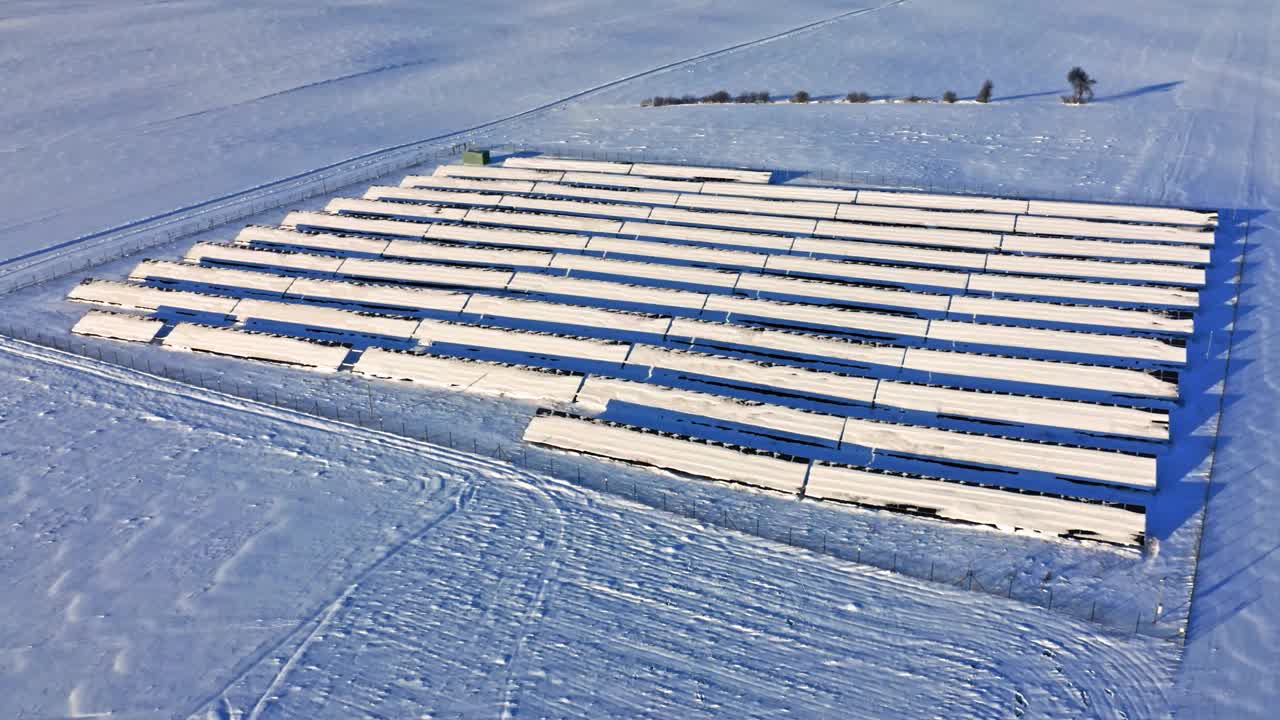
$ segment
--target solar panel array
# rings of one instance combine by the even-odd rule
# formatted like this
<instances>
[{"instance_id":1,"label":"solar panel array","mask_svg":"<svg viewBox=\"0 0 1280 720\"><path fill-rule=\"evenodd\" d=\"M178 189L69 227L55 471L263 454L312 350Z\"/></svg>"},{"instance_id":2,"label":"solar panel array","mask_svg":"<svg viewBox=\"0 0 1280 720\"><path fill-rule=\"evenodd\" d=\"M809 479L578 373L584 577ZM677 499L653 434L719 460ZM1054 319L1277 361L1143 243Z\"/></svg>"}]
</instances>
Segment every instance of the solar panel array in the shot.
<instances>
[{"instance_id":1,"label":"solar panel array","mask_svg":"<svg viewBox=\"0 0 1280 720\"><path fill-rule=\"evenodd\" d=\"M1144 538L1144 509L1159 484L1159 458L1168 449L1170 419L1215 235L1216 214L1204 211L771 184L768 171L513 156L497 167L451 166L329 203L323 211L291 211L278 227L246 226L229 243L195 243L181 260L143 260L124 281L86 280L67 299L96 306L72 328L75 333L117 340L518 399L541 406L524 435L531 443L827 501L846 502L1043 534L1134 545Z\"/></svg>"}]
</instances>

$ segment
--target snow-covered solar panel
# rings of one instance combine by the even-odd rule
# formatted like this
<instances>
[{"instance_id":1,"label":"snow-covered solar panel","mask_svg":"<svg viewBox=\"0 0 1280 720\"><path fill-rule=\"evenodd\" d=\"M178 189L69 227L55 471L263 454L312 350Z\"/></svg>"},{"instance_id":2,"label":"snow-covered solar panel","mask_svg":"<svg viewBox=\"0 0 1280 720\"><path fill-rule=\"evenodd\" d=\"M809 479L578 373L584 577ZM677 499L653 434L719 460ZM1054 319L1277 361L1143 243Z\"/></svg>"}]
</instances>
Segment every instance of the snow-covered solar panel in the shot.
<instances>
[{"instance_id":1,"label":"snow-covered solar panel","mask_svg":"<svg viewBox=\"0 0 1280 720\"><path fill-rule=\"evenodd\" d=\"M1140 370L1031 359L918 348L906 348L901 365L904 369L933 374L981 378L1049 386L1093 390L1118 395L1163 398L1177 398L1178 384L1166 381Z\"/></svg>"},{"instance_id":2,"label":"snow-covered solar panel","mask_svg":"<svg viewBox=\"0 0 1280 720\"><path fill-rule=\"evenodd\" d=\"M729 195L789 200L837 203L853 203L859 191L848 189L814 187L802 185L794 185L748 184L732 182L709 182L704 182L699 190L690 190L686 192L698 192L715 195Z\"/></svg>"},{"instance_id":3,"label":"snow-covered solar panel","mask_svg":"<svg viewBox=\"0 0 1280 720\"><path fill-rule=\"evenodd\" d=\"M415 334L415 338L423 345L443 343L516 352L537 356L589 360L620 364L624 363L631 348L631 344L542 333L538 333L439 321L423 320Z\"/></svg>"},{"instance_id":4,"label":"snow-covered solar panel","mask_svg":"<svg viewBox=\"0 0 1280 720\"><path fill-rule=\"evenodd\" d=\"M158 260L143 260L131 272L128 279L141 282L146 280L183 281L225 287L251 289L280 295L287 290L294 278L266 273L207 266L189 263Z\"/></svg>"},{"instance_id":5,"label":"snow-covered solar panel","mask_svg":"<svg viewBox=\"0 0 1280 720\"><path fill-rule=\"evenodd\" d=\"M912 511L940 519L991 526L1002 530L1060 537L1082 538L1123 545L1141 545L1145 534L1145 514L1118 507L935 480L872 472L848 467L813 463L805 488L805 497L855 503L865 506Z\"/></svg>"},{"instance_id":6,"label":"snow-covered solar panel","mask_svg":"<svg viewBox=\"0 0 1280 720\"><path fill-rule=\"evenodd\" d=\"M587 217L491 210L473 209L468 211L464 220L468 222L493 225L588 232L618 233L623 224L617 220Z\"/></svg>"},{"instance_id":7,"label":"snow-covered solar panel","mask_svg":"<svg viewBox=\"0 0 1280 720\"><path fill-rule=\"evenodd\" d=\"M1037 215L1108 220L1202 226L1216 225L1219 215L1215 212L1210 212L1173 208L1100 204L1076 202L1063 202L1031 200L1027 212L1031 215Z\"/></svg>"},{"instance_id":8,"label":"snow-covered solar panel","mask_svg":"<svg viewBox=\"0 0 1280 720\"><path fill-rule=\"evenodd\" d=\"M1138 240L1205 245L1214 245L1215 234L1212 229L1172 226L1140 225L1113 222L1023 215L1017 218L1016 232L1022 234L1055 235L1073 237L1087 237Z\"/></svg>"},{"instance_id":9,"label":"snow-covered solar panel","mask_svg":"<svg viewBox=\"0 0 1280 720\"><path fill-rule=\"evenodd\" d=\"M735 297L712 295L707 298L706 310L751 318L760 318L775 322L805 326L824 326L837 328L845 332L869 333L879 335L924 338L930 321L924 319L819 306Z\"/></svg>"},{"instance_id":10,"label":"snow-covered solar panel","mask_svg":"<svg viewBox=\"0 0 1280 720\"><path fill-rule=\"evenodd\" d=\"M677 245L661 242L594 237L586 244L586 249L592 251L641 257L664 258L673 259L685 262L759 269L764 268L768 255L741 251Z\"/></svg>"},{"instance_id":11,"label":"snow-covered solar panel","mask_svg":"<svg viewBox=\"0 0 1280 720\"><path fill-rule=\"evenodd\" d=\"M391 351L379 348L369 348L362 353L352 369L355 374L392 380L406 381L430 387L529 400L540 403L554 402L571 403L582 380L581 376L544 371L488 362Z\"/></svg>"},{"instance_id":12,"label":"snow-covered solar panel","mask_svg":"<svg viewBox=\"0 0 1280 720\"><path fill-rule=\"evenodd\" d=\"M492 194L477 191L425 189L384 186L372 186L363 194L363 199L369 201L392 200L405 200L413 202L436 203L451 205L496 206L504 195L500 193Z\"/></svg>"},{"instance_id":13,"label":"snow-covered solar panel","mask_svg":"<svg viewBox=\"0 0 1280 720\"><path fill-rule=\"evenodd\" d=\"M445 207L407 202L390 202L353 198L335 198L325 205L324 211L328 213L370 215L433 221L438 220L457 221L463 219L467 212L467 208ZM474 194L479 197L489 198L502 197L486 195ZM462 196L463 192L456 195Z\"/></svg>"},{"instance_id":14,"label":"snow-covered solar panel","mask_svg":"<svg viewBox=\"0 0 1280 720\"><path fill-rule=\"evenodd\" d=\"M875 397L875 406L1002 422L1062 428L1089 433L1133 437L1155 440L1168 440L1168 416L1166 412L1009 394L997 394L883 380L878 385Z\"/></svg>"},{"instance_id":15,"label":"snow-covered solar panel","mask_svg":"<svg viewBox=\"0 0 1280 720\"><path fill-rule=\"evenodd\" d=\"M951 296L869 287L774 275L741 274L736 290L770 293L825 300L854 305L878 305L900 308L946 312Z\"/></svg>"},{"instance_id":16,"label":"snow-covered solar panel","mask_svg":"<svg viewBox=\"0 0 1280 720\"><path fill-rule=\"evenodd\" d=\"M1033 253L1053 255L1141 260L1207 265L1210 261L1211 251L1205 247L1133 242L1120 242L1093 240L1078 240L1012 235L1005 235L999 248L1004 252Z\"/></svg>"},{"instance_id":17,"label":"snow-covered solar panel","mask_svg":"<svg viewBox=\"0 0 1280 720\"><path fill-rule=\"evenodd\" d=\"M1091 300L1103 302L1193 308L1199 304L1199 295L1195 290L1131 284L1117 284L995 274L975 273L969 277L967 288L970 293L1006 294L1033 297Z\"/></svg>"},{"instance_id":18,"label":"snow-covered solar panel","mask_svg":"<svg viewBox=\"0 0 1280 720\"><path fill-rule=\"evenodd\" d=\"M481 295L473 295L463 313L499 318L589 327L647 334L663 335L669 326L670 318L541 301Z\"/></svg>"},{"instance_id":19,"label":"snow-covered solar panel","mask_svg":"<svg viewBox=\"0 0 1280 720\"><path fill-rule=\"evenodd\" d=\"M389 243L384 239L321 233L308 233L292 229L258 226L247 226L238 233L235 242L241 244L267 244L293 246L347 252L358 252L377 255L382 253Z\"/></svg>"},{"instance_id":20,"label":"snow-covered solar panel","mask_svg":"<svg viewBox=\"0 0 1280 720\"><path fill-rule=\"evenodd\" d=\"M509 192L531 192L536 182L530 180L505 180L493 179L489 180L435 175L408 175L400 183L401 188L441 188L504 193Z\"/></svg>"},{"instance_id":21,"label":"snow-covered solar panel","mask_svg":"<svg viewBox=\"0 0 1280 720\"><path fill-rule=\"evenodd\" d=\"M955 289L964 289L970 277L968 273L939 270L930 270L867 264L855 262L783 255L773 255L766 260L766 268L775 271L840 279Z\"/></svg>"},{"instance_id":22,"label":"snow-covered solar panel","mask_svg":"<svg viewBox=\"0 0 1280 720\"><path fill-rule=\"evenodd\" d=\"M837 207L835 203L765 199L722 195L680 194L675 205L682 207L743 213L827 219L834 219Z\"/></svg>"},{"instance_id":23,"label":"snow-covered solar panel","mask_svg":"<svg viewBox=\"0 0 1280 720\"><path fill-rule=\"evenodd\" d=\"M819 221L814 231L816 235L840 238L868 240L928 246L990 250L998 249L1002 236L997 233L926 227L907 227L836 221Z\"/></svg>"},{"instance_id":24,"label":"snow-covered solar panel","mask_svg":"<svg viewBox=\"0 0 1280 720\"><path fill-rule=\"evenodd\" d=\"M815 238L796 238L792 251L856 259L929 266L956 267L978 270L985 268L987 253L958 250L941 250L850 240L835 240Z\"/></svg>"},{"instance_id":25,"label":"snow-covered solar panel","mask_svg":"<svg viewBox=\"0 0 1280 720\"><path fill-rule=\"evenodd\" d=\"M347 347L320 343L289 337L184 323L179 323L162 341L166 348L305 367L323 372L336 372L348 354Z\"/></svg>"},{"instance_id":26,"label":"snow-covered solar panel","mask_svg":"<svg viewBox=\"0 0 1280 720\"><path fill-rule=\"evenodd\" d=\"M660 412L675 412L824 440L833 446L839 443L844 422L843 417L804 411L778 405L738 400L712 394L668 388L643 383L592 376L586 379L576 397L576 404L596 414L604 412L612 401L648 407Z\"/></svg>"},{"instance_id":27,"label":"snow-covered solar panel","mask_svg":"<svg viewBox=\"0 0 1280 720\"><path fill-rule=\"evenodd\" d=\"M897 369L903 361L904 348L890 346L864 344L838 338L778 330L755 328L724 323L715 323L683 318L673 318L668 334L669 339L687 339L693 343L716 348L746 348L765 353L827 358L834 362L878 365Z\"/></svg>"},{"instance_id":28,"label":"snow-covered solar panel","mask_svg":"<svg viewBox=\"0 0 1280 720\"><path fill-rule=\"evenodd\" d=\"M132 315L94 310L88 310L72 328L71 332L76 334L110 339L146 343L150 343L165 325L161 320Z\"/></svg>"},{"instance_id":29,"label":"snow-covered solar panel","mask_svg":"<svg viewBox=\"0 0 1280 720\"><path fill-rule=\"evenodd\" d=\"M1019 214L1027 212L1027 200L961 195L860 190L856 200L858 204L906 207L960 211L980 211L1011 214Z\"/></svg>"},{"instance_id":30,"label":"snow-covered solar panel","mask_svg":"<svg viewBox=\"0 0 1280 720\"><path fill-rule=\"evenodd\" d=\"M939 342L951 342L1013 348L1023 348L1116 358L1148 360L1181 365L1186 362L1186 349L1153 339L1138 337L983 324L945 320L933 320L929 322L928 340Z\"/></svg>"},{"instance_id":31,"label":"snow-covered solar panel","mask_svg":"<svg viewBox=\"0 0 1280 720\"><path fill-rule=\"evenodd\" d=\"M707 303L708 294L650 287L597 280L590 280L517 272L507 287L508 291L550 294L580 298L589 301L605 300L647 305L682 308L698 311Z\"/></svg>"},{"instance_id":32,"label":"snow-covered solar panel","mask_svg":"<svg viewBox=\"0 0 1280 720\"><path fill-rule=\"evenodd\" d=\"M549 267L569 270L572 277L582 273L596 273L624 278L628 277L731 289L738 281L739 273L714 269L601 258L579 255L557 254L551 262Z\"/></svg>"},{"instance_id":33,"label":"snow-covered solar panel","mask_svg":"<svg viewBox=\"0 0 1280 720\"><path fill-rule=\"evenodd\" d=\"M648 218L651 211L650 206L559 199L540 197L531 197L515 195L504 195L499 203L500 207L551 213L562 213L603 216L613 218Z\"/></svg>"},{"instance_id":34,"label":"snow-covered solar panel","mask_svg":"<svg viewBox=\"0 0 1280 720\"><path fill-rule=\"evenodd\" d=\"M451 165L438 166L433 174L442 177L476 178L489 179L537 181L558 181L564 173L558 171L508 167Z\"/></svg>"},{"instance_id":35,"label":"snow-covered solar panel","mask_svg":"<svg viewBox=\"0 0 1280 720\"><path fill-rule=\"evenodd\" d=\"M261 320L284 323L322 331L339 331L367 335L406 339L411 338L418 324L417 320L389 317L305 304L244 299L240 301L235 308L236 317L243 320Z\"/></svg>"},{"instance_id":36,"label":"snow-covered solar panel","mask_svg":"<svg viewBox=\"0 0 1280 720\"><path fill-rule=\"evenodd\" d=\"M435 285L500 289L505 287L513 275L511 271L449 265L402 262L387 260L371 260L356 258L346 258L336 272L343 276L381 280Z\"/></svg>"},{"instance_id":37,"label":"snow-covered solar panel","mask_svg":"<svg viewBox=\"0 0 1280 720\"><path fill-rule=\"evenodd\" d=\"M684 165L645 163L635 163L629 173L635 176L642 176L672 178L685 178L707 180L723 180L737 182L767 184L772 180L772 171L758 171L742 169Z\"/></svg>"},{"instance_id":38,"label":"snow-covered solar panel","mask_svg":"<svg viewBox=\"0 0 1280 720\"><path fill-rule=\"evenodd\" d=\"M1156 461L1153 457L950 431L927 427L847 418L841 443L910 456L1037 472L1147 490L1156 488Z\"/></svg>"},{"instance_id":39,"label":"snow-covered solar panel","mask_svg":"<svg viewBox=\"0 0 1280 720\"><path fill-rule=\"evenodd\" d=\"M626 174L632 170L632 163L588 160L576 160L547 156L535 156L533 157L511 157L504 160L503 166L509 168L524 168L566 171L577 171Z\"/></svg>"},{"instance_id":40,"label":"snow-covered solar panel","mask_svg":"<svg viewBox=\"0 0 1280 720\"><path fill-rule=\"evenodd\" d=\"M426 234L426 239L459 242L470 242L500 246L564 249L583 249L589 240L588 236L564 233L484 227L472 225L434 224Z\"/></svg>"},{"instance_id":41,"label":"snow-covered solar panel","mask_svg":"<svg viewBox=\"0 0 1280 720\"><path fill-rule=\"evenodd\" d=\"M990 231L1001 232L1013 232L1015 225L1015 216L999 214L961 211L948 211L855 204L844 204L839 207L836 217L840 220L855 222L866 222Z\"/></svg>"},{"instance_id":42,"label":"snow-covered solar panel","mask_svg":"<svg viewBox=\"0 0 1280 720\"><path fill-rule=\"evenodd\" d=\"M444 262L492 265L502 267L514 266L531 267L548 267L554 255L549 251L469 246L442 242L434 242L403 240L394 240L389 242L382 255L388 258L408 258Z\"/></svg>"},{"instance_id":43,"label":"snow-covered solar panel","mask_svg":"<svg viewBox=\"0 0 1280 720\"><path fill-rule=\"evenodd\" d=\"M1119 395L1172 398L1177 396L1177 386L1140 370L960 352L866 344L835 337L709 322L676 317L672 321L667 337L673 340L686 340L710 347L749 349L766 353L825 358L836 363L866 364L953 376L974 377L1047 386L1095 390Z\"/></svg>"},{"instance_id":44,"label":"snow-covered solar panel","mask_svg":"<svg viewBox=\"0 0 1280 720\"><path fill-rule=\"evenodd\" d=\"M580 172L566 172L558 182L609 187L651 190L660 190L670 192L699 192L704 185L700 181L678 180L606 173Z\"/></svg>"},{"instance_id":45,"label":"snow-covered solar panel","mask_svg":"<svg viewBox=\"0 0 1280 720\"><path fill-rule=\"evenodd\" d=\"M602 201L632 203L640 203L652 205L674 205L679 196L673 193L661 192L649 192L637 190L624 190L583 187L565 184L541 182L535 185L531 192L539 194L591 199Z\"/></svg>"},{"instance_id":46,"label":"snow-covered solar panel","mask_svg":"<svg viewBox=\"0 0 1280 720\"><path fill-rule=\"evenodd\" d=\"M114 306L143 311L154 311L163 308L224 315L230 316L240 301L235 298L159 288L105 280L88 280L74 287L67 295L68 300L85 303Z\"/></svg>"},{"instance_id":47,"label":"snow-covered solar panel","mask_svg":"<svg viewBox=\"0 0 1280 720\"><path fill-rule=\"evenodd\" d=\"M869 405L872 401L877 380L777 365L768 365L752 361L636 344L627 360L629 366L651 367L684 374L717 378L718 383L773 388L792 395L799 394L835 399L849 403Z\"/></svg>"},{"instance_id":48,"label":"snow-covered solar panel","mask_svg":"<svg viewBox=\"0 0 1280 720\"><path fill-rule=\"evenodd\" d=\"M526 442L641 464L691 475L761 487L788 493L798 493L803 484L808 465L759 454L746 454L734 448L712 445L575 418L551 415L534 417L525 431L522 439Z\"/></svg>"},{"instance_id":49,"label":"snow-covered solar panel","mask_svg":"<svg viewBox=\"0 0 1280 720\"><path fill-rule=\"evenodd\" d=\"M629 221L623 227L621 233L627 235L679 240L717 245L783 250L789 250L797 238L764 234L733 231L719 229Z\"/></svg>"},{"instance_id":50,"label":"snow-covered solar panel","mask_svg":"<svg viewBox=\"0 0 1280 720\"><path fill-rule=\"evenodd\" d=\"M343 258L305 253L255 249L243 246L198 242L189 249L183 258L188 262L198 263L208 260L228 263L329 273L334 272L343 263Z\"/></svg>"},{"instance_id":51,"label":"snow-covered solar panel","mask_svg":"<svg viewBox=\"0 0 1280 720\"><path fill-rule=\"evenodd\" d=\"M309 211L293 211L288 214L280 224L284 227L294 227L302 229L313 229L382 236L420 238L424 236L431 225L426 223L419 223L403 221L363 218Z\"/></svg>"},{"instance_id":52,"label":"snow-covered solar panel","mask_svg":"<svg viewBox=\"0 0 1280 720\"><path fill-rule=\"evenodd\" d=\"M988 259L986 269L990 272L1004 272L1025 274L1143 281L1173 285L1204 286L1206 274L1204 269L1175 265L1100 261L1017 255L991 255Z\"/></svg>"},{"instance_id":53,"label":"snow-covered solar panel","mask_svg":"<svg viewBox=\"0 0 1280 720\"><path fill-rule=\"evenodd\" d=\"M948 310L949 314L982 317L997 317L1027 319L1068 324L1089 325L1137 330L1189 334L1193 332L1193 320L1189 318L1175 318L1151 312L1082 305L1068 305L1020 300L999 299L976 296L951 296Z\"/></svg>"},{"instance_id":54,"label":"snow-covered solar panel","mask_svg":"<svg viewBox=\"0 0 1280 720\"><path fill-rule=\"evenodd\" d=\"M752 215L720 212L683 210L674 208L654 207L649 217L651 221L748 229L797 234L807 234L813 232L817 221L810 219Z\"/></svg>"},{"instance_id":55,"label":"snow-covered solar panel","mask_svg":"<svg viewBox=\"0 0 1280 720\"><path fill-rule=\"evenodd\" d=\"M285 296L291 297L319 299L359 304L377 308L401 308L415 310L425 309L447 312L460 312L469 297L468 293L423 288L335 281L304 278L297 278L291 285Z\"/></svg>"}]
</instances>

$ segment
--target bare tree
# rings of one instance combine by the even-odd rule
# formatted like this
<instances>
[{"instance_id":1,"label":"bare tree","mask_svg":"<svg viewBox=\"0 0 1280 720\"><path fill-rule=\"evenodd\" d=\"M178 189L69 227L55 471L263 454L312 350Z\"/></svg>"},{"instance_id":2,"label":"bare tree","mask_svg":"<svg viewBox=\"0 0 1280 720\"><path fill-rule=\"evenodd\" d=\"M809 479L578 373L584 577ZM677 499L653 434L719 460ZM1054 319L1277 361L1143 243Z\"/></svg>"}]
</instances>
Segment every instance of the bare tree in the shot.
<instances>
[{"instance_id":1,"label":"bare tree","mask_svg":"<svg viewBox=\"0 0 1280 720\"><path fill-rule=\"evenodd\" d=\"M1093 99L1094 95L1093 86L1097 81L1080 67L1076 66L1071 69L1067 75L1067 79L1072 88L1072 96L1063 98L1064 102L1071 104L1083 104Z\"/></svg>"},{"instance_id":2,"label":"bare tree","mask_svg":"<svg viewBox=\"0 0 1280 720\"><path fill-rule=\"evenodd\" d=\"M991 100L993 88L993 84L988 78L982 85L980 90L975 98L976 101L980 103L987 103Z\"/></svg>"}]
</instances>

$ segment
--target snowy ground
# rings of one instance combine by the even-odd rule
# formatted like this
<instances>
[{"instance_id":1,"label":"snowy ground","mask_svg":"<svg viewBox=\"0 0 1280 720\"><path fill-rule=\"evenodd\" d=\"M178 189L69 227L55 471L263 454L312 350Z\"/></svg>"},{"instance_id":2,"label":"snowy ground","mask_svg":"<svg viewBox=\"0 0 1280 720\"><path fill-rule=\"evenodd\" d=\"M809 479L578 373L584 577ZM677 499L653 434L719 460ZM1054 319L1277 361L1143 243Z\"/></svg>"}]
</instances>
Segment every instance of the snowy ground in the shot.
<instances>
[{"instance_id":1,"label":"snowy ground","mask_svg":"<svg viewBox=\"0 0 1280 720\"><path fill-rule=\"evenodd\" d=\"M978 7L911 1L618 85L488 130L491 142L648 153L794 170L829 168L873 182L1241 210L1250 229L1202 556L1185 657L1175 666L1176 647L1139 637L1119 639L1060 613L913 582L639 508L478 458L342 428L109 370L70 368L6 345L0 474L9 613L0 640L5 716L248 714L314 715L400 717L428 706L439 716L757 716L787 705L807 718L849 714L919 716L1156 717L1261 717L1278 692L1273 667L1277 639L1276 456L1265 434L1277 426L1268 272L1274 272L1280 173L1270 154L1280 102L1280 60L1270 48L1280 17L1269 3L1094 3L1058 9L991 0ZM11 257L99 228L332 162L368 149L462 130L691 56L769 35L852 9L823 3L669 3L655 10L574 2L514 9L477 3L447 10L357 2L319 13L309 4L253 10L187 2L129 10L11 2L0 19L6 96L24 98L0 111L7 175L0 187L0 255ZM996 83L997 104L638 108L645 95L767 88L775 93L971 94L987 76ZM1078 62L1100 78L1097 105L1068 109L1056 103L1066 68Z\"/></svg>"},{"instance_id":2,"label":"snowy ground","mask_svg":"<svg viewBox=\"0 0 1280 720\"><path fill-rule=\"evenodd\" d=\"M274 717L444 717L755 717L782 711L805 717L882 717L887 707L909 717L1110 716L1147 717L1163 705L1171 663L1163 640L1107 637L1097 625L1019 603L916 581L688 521L493 461L242 401L92 362L5 343L0 349L5 409L3 537L6 577L18 578L26 591L3 620L6 716L111 713L111 717L231 716L230 707Z\"/></svg>"}]
</instances>

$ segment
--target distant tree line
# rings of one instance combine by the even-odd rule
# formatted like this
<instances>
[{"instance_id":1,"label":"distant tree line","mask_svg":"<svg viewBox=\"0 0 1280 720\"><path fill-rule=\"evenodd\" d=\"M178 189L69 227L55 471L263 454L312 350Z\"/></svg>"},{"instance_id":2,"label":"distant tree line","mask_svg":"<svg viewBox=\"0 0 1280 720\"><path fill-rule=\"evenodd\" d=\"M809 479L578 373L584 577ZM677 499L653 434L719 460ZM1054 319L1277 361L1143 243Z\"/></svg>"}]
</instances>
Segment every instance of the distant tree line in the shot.
<instances>
[{"instance_id":1,"label":"distant tree line","mask_svg":"<svg viewBox=\"0 0 1280 720\"><path fill-rule=\"evenodd\" d=\"M673 105L737 103L742 104L772 103L772 96L768 91L746 92L733 95L724 89L708 95L656 96L642 100L641 107L659 107ZM1072 95L1060 97L1064 104L1087 104L1094 96L1093 86L1098 81L1077 65L1068 72L1067 79L1072 89ZM978 103L991 103L994 87L992 81L988 79L983 82L973 100ZM863 91L851 91L844 97L846 103L868 103L874 99L871 95ZM814 101L807 90L799 90L789 97L789 103L804 104ZM897 101L910 103L937 102L935 98L912 94ZM958 102L960 98L954 90L946 90L941 97L942 102L950 104Z\"/></svg>"}]
</instances>

